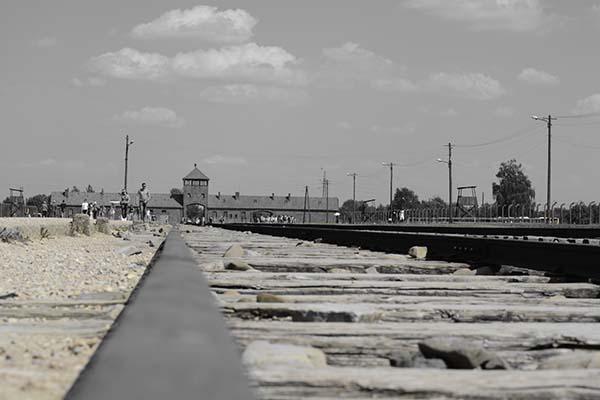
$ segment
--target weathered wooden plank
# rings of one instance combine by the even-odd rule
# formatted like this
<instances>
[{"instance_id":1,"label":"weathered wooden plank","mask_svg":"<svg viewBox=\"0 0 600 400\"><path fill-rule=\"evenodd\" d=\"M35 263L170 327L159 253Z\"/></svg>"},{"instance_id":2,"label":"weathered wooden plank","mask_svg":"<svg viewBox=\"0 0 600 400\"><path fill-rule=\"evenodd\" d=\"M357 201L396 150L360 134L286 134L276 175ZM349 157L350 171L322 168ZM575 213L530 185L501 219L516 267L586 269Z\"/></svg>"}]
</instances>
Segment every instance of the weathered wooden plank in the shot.
<instances>
[{"instance_id":1,"label":"weathered wooden plank","mask_svg":"<svg viewBox=\"0 0 600 400\"><path fill-rule=\"evenodd\" d=\"M314 281L319 280L325 285L327 281L374 281L399 282L403 281L420 282L494 282L517 283L549 283L552 278L541 276L530 276L526 275L518 276L486 275L434 275L412 274L390 274L368 273L288 273L264 272L260 274L244 272L225 271L223 272L207 272L206 275L209 280L223 280L227 279L236 280L261 281L268 280L278 280L287 282L292 281Z\"/></svg>"},{"instance_id":2,"label":"weathered wooden plank","mask_svg":"<svg viewBox=\"0 0 600 400\"><path fill-rule=\"evenodd\" d=\"M592 399L600 397L600 370L532 371L480 371L437 370L433 373L429 370L377 368L350 368L338 367L316 368L287 368L279 366L278 368L258 369L253 371L252 375L260 384L260 396L265 399L334 398L349 398L356 399L381 398L463 399L467 398L488 399Z\"/></svg>"},{"instance_id":3,"label":"weathered wooden plank","mask_svg":"<svg viewBox=\"0 0 600 400\"><path fill-rule=\"evenodd\" d=\"M362 303L407 304L424 304L428 303L449 305L454 304L470 304L474 305L481 304L526 305L549 305L582 306L600 307L600 299L594 298L567 298L560 295L542 298L536 296L532 297L512 295L501 295L473 296L465 293L461 296L427 296L377 295L365 294L358 296L354 295L338 294L334 296L328 295L287 295L279 296L289 303L315 303L319 304L328 303L358 304ZM242 294L222 289L213 289L219 299L224 302L253 302L257 299L255 294Z\"/></svg>"},{"instance_id":4,"label":"weathered wooden plank","mask_svg":"<svg viewBox=\"0 0 600 400\"><path fill-rule=\"evenodd\" d=\"M347 304L331 303L313 304L291 303L226 303L221 307L225 312L237 317L247 319L262 318L289 318L296 322L392 322L425 321L480 322L502 321L507 322L600 322L600 307L585 307L546 305L515 305L491 304L454 304L450 305L439 303L393 305L395 304Z\"/></svg>"},{"instance_id":5,"label":"weathered wooden plank","mask_svg":"<svg viewBox=\"0 0 600 400\"><path fill-rule=\"evenodd\" d=\"M248 291L264 290L284 294L313 294L362 293L430 295L434 293L438 295L461 295L468 292L474 292L490 294L499 294L503 293L516 295L547 296L561 295L574 298L596 298L600 296L600 286L584 283L559 283L555 284L521 283L516 284L492 281L447 282L407 281L327 280L291 280L285 281L269 279L259 279L251 282L245 279L219 279L210 280L211 287L226 289L244 289Z\"/></svg>"}]
</instances>

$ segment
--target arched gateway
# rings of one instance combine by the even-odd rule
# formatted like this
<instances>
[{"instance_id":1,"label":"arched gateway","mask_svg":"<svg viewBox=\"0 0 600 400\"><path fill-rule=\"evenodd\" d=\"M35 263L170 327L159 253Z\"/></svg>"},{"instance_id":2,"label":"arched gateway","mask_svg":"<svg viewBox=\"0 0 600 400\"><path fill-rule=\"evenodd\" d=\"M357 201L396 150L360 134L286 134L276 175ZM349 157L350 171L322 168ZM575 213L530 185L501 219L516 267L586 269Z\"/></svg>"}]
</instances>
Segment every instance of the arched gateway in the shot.
<instances>
[{"instance_id":1,"label":"arched gateway","mask_svg":"<svg viewBox=\"0 0 600 400\"><path fill-rule=\"evenodd\" d=\"M206 215L206 211L208 204L208 188L209 178L199 170L194 163L194 169L187 175L183 179L183 204L184 220L200 218L200 220Z\"/></svg>"}]
</instances>

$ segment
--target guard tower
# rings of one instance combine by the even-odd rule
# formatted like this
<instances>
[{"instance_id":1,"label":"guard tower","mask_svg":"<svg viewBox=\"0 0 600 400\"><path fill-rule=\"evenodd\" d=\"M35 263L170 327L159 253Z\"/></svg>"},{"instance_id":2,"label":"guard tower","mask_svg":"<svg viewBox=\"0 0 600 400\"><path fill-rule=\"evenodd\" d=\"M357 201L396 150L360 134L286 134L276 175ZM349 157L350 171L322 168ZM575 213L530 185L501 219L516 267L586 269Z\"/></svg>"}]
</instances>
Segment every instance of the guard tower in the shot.
<instances>
[{"instance_id":1,"label":"guard tower","mask_svg":"<svg viewBox=\"0 0 600 400\"><path fill-rule=\"evenodd\" d=\"M208 194L208 188L209 178L198 169L196 164L194 164L194 169L183 178L183 210L184 222L189 219L196 220L202 220L202 217L207 216Z\"/></svg>"},{"instance_id":2,"label":"guard tower","mask_svg":"<svg viewBox=\"0 0 600 400\"><path fill-rule=\"evenodd\" d=\"M459 213L458 217L475 217L475 212L478 206L476 191L476 186L465 186L461 187L458 187L457 206Z\"/></svg>"}]
</instances>

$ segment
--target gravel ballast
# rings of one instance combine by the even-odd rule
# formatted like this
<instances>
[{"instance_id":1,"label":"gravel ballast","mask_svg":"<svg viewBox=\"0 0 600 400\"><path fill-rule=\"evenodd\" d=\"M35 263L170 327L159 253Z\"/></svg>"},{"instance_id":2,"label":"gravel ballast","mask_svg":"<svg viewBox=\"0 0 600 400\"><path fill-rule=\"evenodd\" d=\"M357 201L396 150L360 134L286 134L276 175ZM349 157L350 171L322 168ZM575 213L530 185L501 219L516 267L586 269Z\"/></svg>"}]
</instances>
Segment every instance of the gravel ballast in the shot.
<instances>
[{"instance_id":1,"label":"gravel ballast","mask_svg":"<svg viewBox=\"0 0 600 400\"><path fill-rule=\"evenodd\" d=\"M62 398L97 347L104 335L120 312L166 234L166 227L149 226L147 230L138 233L128 232L123 238L97 233L90 236L65 236L69 226L69 219L15 219L6 225L6 219L0 220L0 227L19 228L29 240L0 242L0 388L0 399L58 399ZM50 232L50 239L40 239L26 232L34 232L44 225ZM123 229L123 223L119 222L119 229Z\"/></svg>"}]
</instances>

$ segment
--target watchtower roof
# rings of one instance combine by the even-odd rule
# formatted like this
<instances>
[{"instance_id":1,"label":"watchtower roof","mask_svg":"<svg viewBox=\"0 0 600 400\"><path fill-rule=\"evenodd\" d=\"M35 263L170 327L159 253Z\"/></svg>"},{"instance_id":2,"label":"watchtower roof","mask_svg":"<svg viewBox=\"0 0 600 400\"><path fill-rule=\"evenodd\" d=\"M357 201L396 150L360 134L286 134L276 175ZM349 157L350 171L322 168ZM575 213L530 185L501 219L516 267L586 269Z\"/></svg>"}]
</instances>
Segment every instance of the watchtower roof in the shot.
<instances>
[{"instance_id":1,"label":"watchtower roof","mask_svg":"<svg viewBox=\"0 0 600 400\"><path fill-rule=\"evenodd\" d=\"M209 178L203 173L198 169L196 164L194 164L194 169L183 178L185 180L209 180Z\"/></svg>"}]
</instances>

